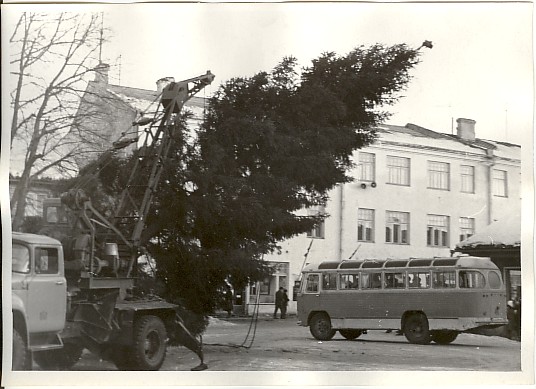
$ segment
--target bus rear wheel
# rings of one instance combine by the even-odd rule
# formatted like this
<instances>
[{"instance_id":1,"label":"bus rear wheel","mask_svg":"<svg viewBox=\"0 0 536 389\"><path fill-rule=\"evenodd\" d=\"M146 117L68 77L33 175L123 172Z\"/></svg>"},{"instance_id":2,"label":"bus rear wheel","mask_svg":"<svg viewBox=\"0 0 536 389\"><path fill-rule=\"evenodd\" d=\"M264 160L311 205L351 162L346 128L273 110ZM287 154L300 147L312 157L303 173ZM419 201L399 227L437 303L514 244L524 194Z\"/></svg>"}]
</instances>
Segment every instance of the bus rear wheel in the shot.
<instances>
[{"instance_id":1,"label":"bus rear wheel","mask_svg":"<svg viewBox=\"0 0 536 389\"><path fill-rule=\"evenodd\" d=\"M349 340L353 340L357 338L363 333L361 330L351 329L343 329L339 330L339 332L345 339Z\"/></svg>"},{"instance_id":2,"label":"bus rear wheel","mask_svg":"<svg viewBox=\"0 0 536 389\"><path fill-rule=\"evenodd\" d=\"M413 344L429 344L431 340L431 335L429 330L428 321L424 314L413 314L407 318L404 325L404 334L408 341Z\"/></svg>"},{"instance_id":3,"label":"bus rear wheel","mask_svg":"<svg viewBox=\"0 0 536 389\"><path fill-rule=\"evenodd\" d=\"M313 336L319 340L328 340L332 339L336 332L332 327L330 318L327 314L323 313L317 313L313 315L310 321L310 331Z\"/></svg>"},{"instance_id":4,"label":"bus rear wheel","mask_svg":"<svg viewBox=\"0 0 536 389\"><path fill-rule=\"evenodd\" d=\"M439 344L444 345L452 343L457 337L458 336L458 332L457 331L447 330L443 330L441 331L432 331L431 336L431 340L436 343Z\"/></svg>"}]
</instances>

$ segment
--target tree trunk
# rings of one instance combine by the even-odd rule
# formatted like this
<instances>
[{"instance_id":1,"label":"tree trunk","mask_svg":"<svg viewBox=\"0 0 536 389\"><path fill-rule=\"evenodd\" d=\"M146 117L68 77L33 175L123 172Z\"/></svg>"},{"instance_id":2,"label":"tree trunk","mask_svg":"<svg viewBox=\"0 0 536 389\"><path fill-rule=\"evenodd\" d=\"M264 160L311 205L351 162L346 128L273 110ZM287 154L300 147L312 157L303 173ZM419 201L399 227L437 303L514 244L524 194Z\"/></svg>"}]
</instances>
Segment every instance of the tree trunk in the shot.
<instances>
[{"instance_id":1,"label":"tree trunk","mask_svg":"<svg viewBox=\"0 0 536 389\"><path fill-rule=\"evenodd\" d=\"M30 173L29 169L25 169L16 187L11 200L12 224L12 231L20 231L25 217L26 199L30 185L31 180Z\"/></svg>"}]
</instances>

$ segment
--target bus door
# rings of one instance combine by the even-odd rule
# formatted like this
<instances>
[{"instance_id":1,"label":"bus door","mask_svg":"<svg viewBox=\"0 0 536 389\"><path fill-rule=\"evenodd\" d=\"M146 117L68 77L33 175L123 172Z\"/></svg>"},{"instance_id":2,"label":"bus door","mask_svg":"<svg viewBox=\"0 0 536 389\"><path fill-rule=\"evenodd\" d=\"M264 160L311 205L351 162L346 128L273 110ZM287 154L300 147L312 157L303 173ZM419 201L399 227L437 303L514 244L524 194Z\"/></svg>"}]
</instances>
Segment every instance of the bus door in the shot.
<instances>
[{"instance_id":1,"label":"bus door","mask_svg":"<svg viewBox=\"0 0 536 389\"><path fill-rule=\"evenodd\" d=\"M320 281L321 273L305 273L303 279L301 287L302 287L301 292L298 299L298 316L301 321L306 322L309 314L312 310L316 310L317 305L319 304L320 292Z\"/></svg>"},{"instance_id":2,"label":"bus door","mask_svg":"<svg viewBox=\"0 0 536 389\"><path fill-rule=\"evenodd\" d=\"M460 270L458 274L458 283L460 289L469 292L465 299L466 303L471 309L471 311L476 312L477 315L491 317L494 311L492 294L485 291L486 283L484 275L478 270Z\"/></svg>"}]
</instances>

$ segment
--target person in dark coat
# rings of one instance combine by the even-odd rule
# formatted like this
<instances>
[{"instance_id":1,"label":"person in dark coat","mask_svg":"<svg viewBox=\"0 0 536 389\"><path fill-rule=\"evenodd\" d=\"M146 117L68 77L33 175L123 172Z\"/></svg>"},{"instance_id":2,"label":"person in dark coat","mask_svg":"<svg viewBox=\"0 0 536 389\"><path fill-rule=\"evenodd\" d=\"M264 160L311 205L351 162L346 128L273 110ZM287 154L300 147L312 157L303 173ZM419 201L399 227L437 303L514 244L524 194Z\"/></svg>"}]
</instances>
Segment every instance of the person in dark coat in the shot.
<instances>
[{"instance_id":1,"label":"person in dark coat","mask_svg":"<svg viewBox=\"0 0 536 389\"><path fill-rule=\"evenodd\" d=\"M281 311L281 319L285 319L289 300L287 292L288 292L287 289L284 289L283 292L284 293L282 306Z\"/></svg>"},{"instance_id":2,"label":"person in dark coat","mask_svg":"<svg viewBox=\"0 0 536 389\"><path fill-rule=\"evenodd\" d=\"M278 291L276 292L275 297L275 302L274 319L277 318L277 311L280 310L281 312L281 318L284 318L284 312L287 309L283 307L286 305L285 301L285 297L284 288L280 287ZM288 301L288 296L287 299Z\"/></svg>"}]
</instances>

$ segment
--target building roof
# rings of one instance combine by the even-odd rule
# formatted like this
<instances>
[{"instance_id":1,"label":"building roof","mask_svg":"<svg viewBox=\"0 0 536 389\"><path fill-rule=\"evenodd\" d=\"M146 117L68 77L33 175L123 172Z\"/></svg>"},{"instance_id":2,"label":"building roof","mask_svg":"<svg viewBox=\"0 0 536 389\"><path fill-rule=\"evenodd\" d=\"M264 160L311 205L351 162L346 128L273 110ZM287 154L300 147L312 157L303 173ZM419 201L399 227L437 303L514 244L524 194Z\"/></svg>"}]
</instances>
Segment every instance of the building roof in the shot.
<instances>
[{"instance_id":1,"label":"building roof","mask_svg":"<svg viewBox=\"0 0 536 389\"><path fill-rule=\"evenodd\" d=\"M478 233L455 245L457 249L475 248L481 246L504 247L520 247L521 243L521 227L520 216L515 213L510 213L512 214L506 215L485 227Z\"/></svg>"},{"instance_id":2,"label":"building roof","mask_svg":"<svg viewBox=\"0 0 536 389\"><path fill-rule=\"evenodd\" d=\"M521 159L521 146L510 143L494 141L476 138L473 140L464 139L457 135L442 133L427 129L411 123L409 123L404 126L390 125L381 125L377 127L378 138L376 143L389 142L395 142L399 144L410 145L419 147L431 147L437 149L441 149L466 153L486 155L487 153L491 153L497 157L514 161L519 163Z\"/></svg>"},{"instance_id":3,"label":"building roof","mask_svg":"<svg viewBox=\"0 0 536 389\"><path fill-rule=\"evenodd\" d=\"M103 88L112 95L116 97L123 102L130 106L135 110L147 114L154 113L158 106L160 99L160 93L155 90L150 90L102 83L97 81L89 81L90 87L97 88ZM206 99L202 97L194 96L186 102L185 106L194 112L194 114L201 114L206 105Z\"/></svg>"}]
</instances>

